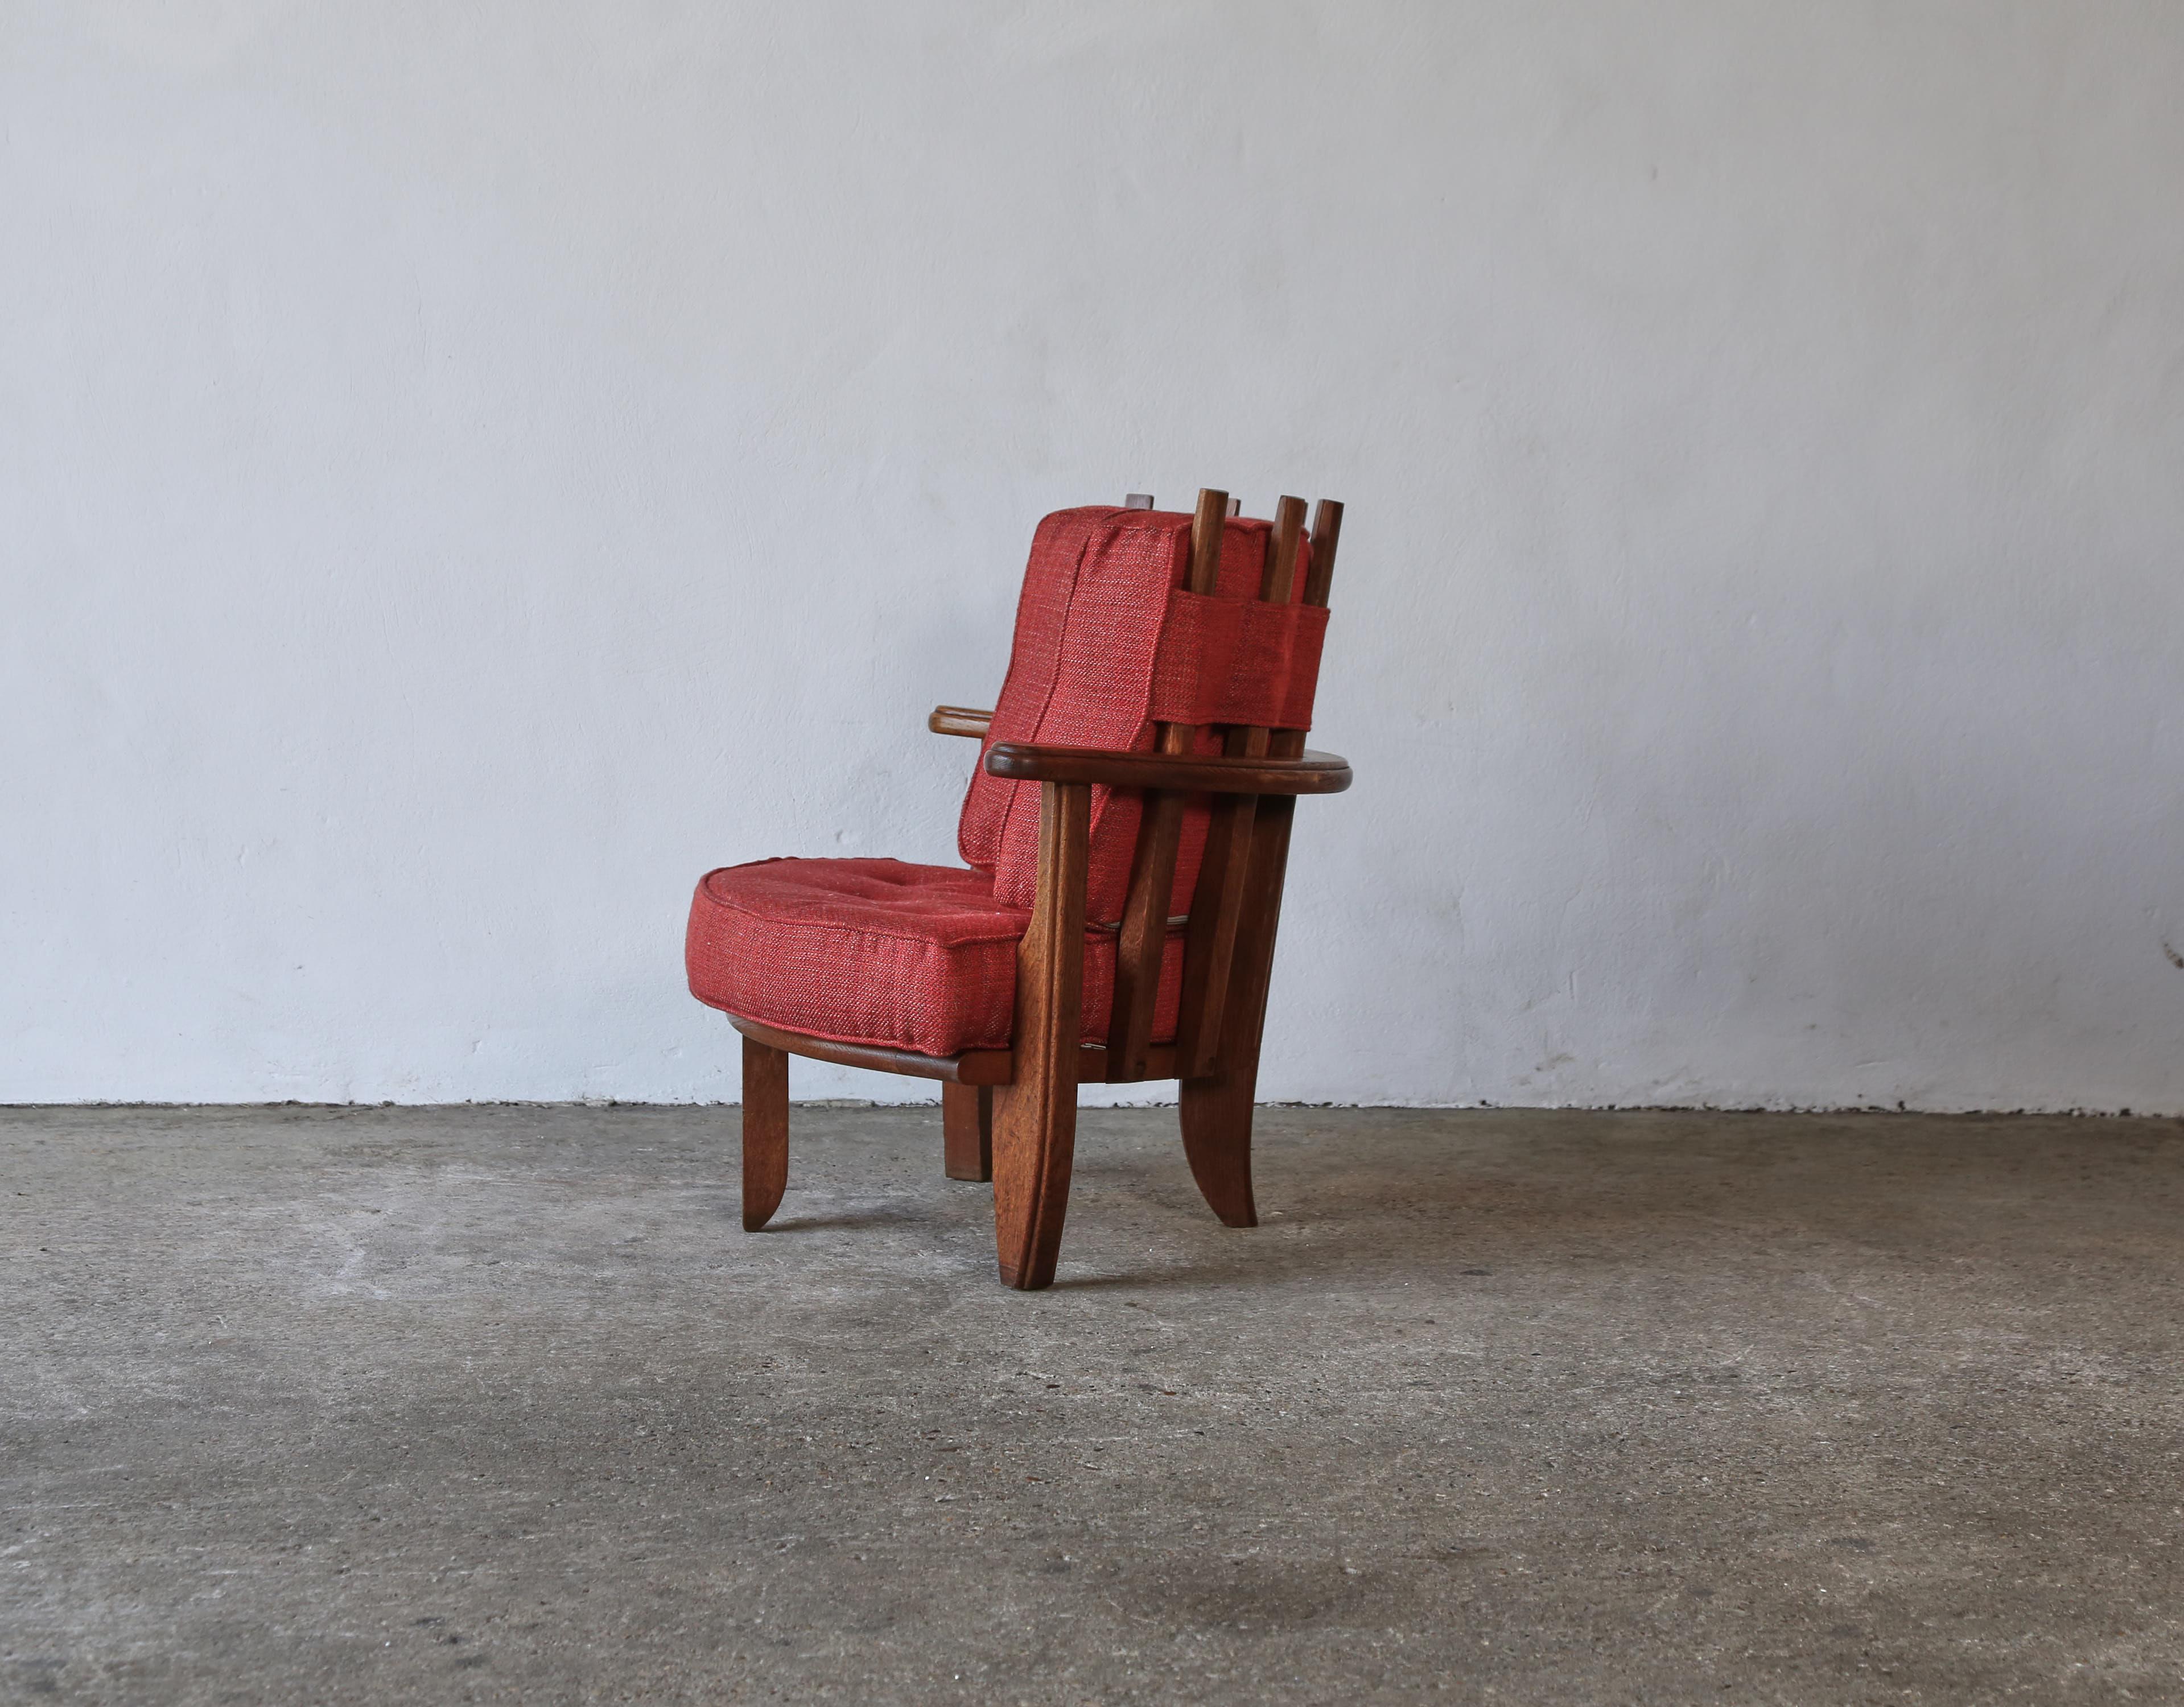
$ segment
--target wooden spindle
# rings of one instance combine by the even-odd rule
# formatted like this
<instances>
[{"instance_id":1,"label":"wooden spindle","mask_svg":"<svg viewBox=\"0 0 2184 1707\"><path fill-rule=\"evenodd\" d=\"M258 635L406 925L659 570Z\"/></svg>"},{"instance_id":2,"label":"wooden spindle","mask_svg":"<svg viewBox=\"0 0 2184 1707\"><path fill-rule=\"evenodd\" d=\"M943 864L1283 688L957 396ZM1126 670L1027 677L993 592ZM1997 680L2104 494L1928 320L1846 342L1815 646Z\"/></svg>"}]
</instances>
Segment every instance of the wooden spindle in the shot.
<instances>
[{"instance_id":1,"label":"wooden spindle","mask_svg":"<svg viewBox=\"0 0 2184 1707\"><path fill-rule=\"evenodd\" d=\"M1257 797L1238 794L1215 803L1191 908L1178 1033L1178 1072L1184 1078L1201 1076L1212 1069L1220 1044L1229 981L1251 855ZM1278 505L1259 596L1268 603L1284 605L1292 598L1306 512L1304 500L1284 494ZM1228 730L1224 749L1233 755L1259 757L1268 753L1270 734L1265 727L1241 726Z\"/></svg>"},{"instance_id":2,"label":"wooden spindle","mask_svg":"<svg viewBox=\"0 0 2184 1707\"><path fill-rule=\"evenodd\" d=\"M1184 798L1171 791L1147 791L1143 798L1141 823L1118 937L1108 1048L1111 1081L1123 1081L1145 1076L1180 836ZM1210 594L1217 585L1228 501L1226 492L1201 489L1194 516L1186 586L1194 592ZM1156 750L1172 755L1188 753L1193 742L1195 725L1162 724L1156 737Z\"/></svg>"},{"instance_id":3,"label":"wooden spindle","mask_svg":"<svg viewBox=\"0 0 2184 1707\"><path fill-rule=\"evenodd\" d=\"M1256 1078L1295 807L1291 796L1268 796L1259 799L1254 814L1248 869L1222 1023L1222 1042L1211 1068L1198 1077L1182 1076L1179 1115L1186 1158L1202 1193L1225 1226L1242 1227L1256 1224L1250 1146ZM1324 499L1317 507L1312 534L1312 563L1302 593L1303 602L1323 607L1328 599L1339 539L1343 506ZM1279 730L1268 742L1272 756L1294 758L1304 751L1305 731Z\"/></svg>"}]
</instances>

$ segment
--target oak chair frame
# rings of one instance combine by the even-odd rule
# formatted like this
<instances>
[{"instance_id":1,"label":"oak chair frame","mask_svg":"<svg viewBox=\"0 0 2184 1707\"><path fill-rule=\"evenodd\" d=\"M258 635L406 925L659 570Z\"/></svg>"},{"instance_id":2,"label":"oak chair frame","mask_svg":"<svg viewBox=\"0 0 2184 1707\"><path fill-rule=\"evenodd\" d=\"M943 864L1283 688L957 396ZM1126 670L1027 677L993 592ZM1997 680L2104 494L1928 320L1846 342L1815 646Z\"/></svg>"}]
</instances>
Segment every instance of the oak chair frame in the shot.
<instances>
[{"instance_id":1,"label":"oak chair frame","mask_svg":"<svg viewBox=\"0 0 2184 1707\"><path fill-rule=\"evenodd\" d=\"M1303 731L1226 726L1220 756L1192 753L1196 726L1160 724L1151 753L999 742L984 755L988 774L1040 785L1038 870L1030 926L1018 948L1011 1047L942 1056L821 1039L729 1015L743 1038L743 1226L760 1230L777 1210L787 1185L789 1055L941 1081L945 1174L993 1184L1000 1278L1017 1289L1042 1289L1054 1279L1072 1165L1078 1083L1178 1080L1183 1145L1196 1184L1219 1219L1232 1228L1256 1226L1250 1153L1253 1100L1295 798L1346 790L1352 773L1343 759L1305 749ZM1095 784L1144 791L1144 805L1118 934L1112 1004L1105 1046L1080 1043L1090 790ZM1338 548L1343 506L1322 499L1312 516L1310 568L1301 588L1295 585L1306 505L1287 495L1278 503L1259 598L1325 607ZM1150 1043L1185 798L1195 793L1212 796L1209 830L1186 928L1178 1036L1172 1044ZM1201 491L1193 520L1187 587L1211 593L1219 567L1223 520L1235 510L1224 492ZM991 711L941 705L928 719L933 732L984 739Z\"/></svg>"}]
</instances>

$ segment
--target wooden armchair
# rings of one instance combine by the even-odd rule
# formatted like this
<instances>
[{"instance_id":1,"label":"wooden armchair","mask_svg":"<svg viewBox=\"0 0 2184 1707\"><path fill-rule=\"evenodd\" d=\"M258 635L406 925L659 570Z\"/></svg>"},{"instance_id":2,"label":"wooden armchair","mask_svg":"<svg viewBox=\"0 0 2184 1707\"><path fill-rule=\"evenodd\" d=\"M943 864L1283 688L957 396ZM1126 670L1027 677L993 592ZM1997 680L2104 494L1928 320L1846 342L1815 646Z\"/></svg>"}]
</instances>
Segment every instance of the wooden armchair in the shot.
<instances>
[{"instance_id":1,"label":"wooden armchair","mask_svg":"<svg viewBox=\"0 0 2184 1707\"><path fill-rule=\"evenodd\" d=\"M1226 493L1206 490L1190 517L1130 504L1060 512L1041 523L1028 570L1007 681L994 711L937 707L928 727L983 742L959 836L966 870L864 859L772 860L707 873L694 898L685 950L693 994L726 1012L744 1038L743 1212L746 1229L762 1228L780 1204L787 1178L788 1054L940 1080L948 1176L994 1182L999 1270L1011 1287L1044 1288L1054 1276L1072 1171L1078 1083L1179 1080L1183 1145L1199 1188L1225 1225L1256 1225L1249 1148L1261 1038L1295 797L1344 791L1352 776L1342 759L1304 750L1342 507L1323 500L1306 532L1302 500L1283 497L1271 523L1234 517Z\"/></svg>"}]
</instances>

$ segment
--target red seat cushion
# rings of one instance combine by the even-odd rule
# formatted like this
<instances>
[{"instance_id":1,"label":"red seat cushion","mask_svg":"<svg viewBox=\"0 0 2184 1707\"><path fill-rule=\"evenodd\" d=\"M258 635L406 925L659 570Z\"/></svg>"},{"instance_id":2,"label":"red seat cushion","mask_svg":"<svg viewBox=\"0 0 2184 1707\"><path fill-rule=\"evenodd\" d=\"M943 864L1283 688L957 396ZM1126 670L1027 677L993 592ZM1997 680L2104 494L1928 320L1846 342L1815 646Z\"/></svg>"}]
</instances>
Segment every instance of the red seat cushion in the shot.
<instances>
[{"instance_id":1,"label":"red seat cushion","mask_svg":"<svg viewBox=\"0 0 2184 1707\"><path fill-rule=\"evenodd\" d=\"M1156 665L1171 617L1170 593L1187 579L1192 517L1183 513L1088 506L1050 514L1036 531L1021 595L1009 667L984 744L1009 741L1143 751L1153 746ZM995 897L1011 905L1029 905L1035 886L1039 787L988 776L982 765L974 773L959 823L959 850L968 865L994 873ZM1095 787L1092 795L1086 917L1112 922L1120 918L1142 807L1139 792ZM1272 525L1238 517L1226 523L1215 594L1223 599L1256 599L1261 585ZM1209 815L1201 802L1185 810L1170 916L1185 913L1192 896ZM1309 540L1301 545L1298 585L1309 570ZM1217 739L1201 733L1200 751L1219 752Z\"/></svg>"},{"instance_id":2,"label":"red seat cushion","mask_svg":"<svg viewBox=\"0 0 2184 1707\"><path fill-rule=\"evenodd\" d=\"M824 1038L948 1055L967 1049L1011 1048L1017 948L1029 924L1029 910L996 901L991 879L981 871L873 859L781 859L713 870L698 883L685 939L689 987L700 1000L744 1019ZM1105 1042L1112 995L1115 945L1113 931L1087 929L1082 1041ZM1182 960L1179 937L1172 935L1156 1004L1155 1041L1174 1037Z\"/></svg>"}]
</instances>

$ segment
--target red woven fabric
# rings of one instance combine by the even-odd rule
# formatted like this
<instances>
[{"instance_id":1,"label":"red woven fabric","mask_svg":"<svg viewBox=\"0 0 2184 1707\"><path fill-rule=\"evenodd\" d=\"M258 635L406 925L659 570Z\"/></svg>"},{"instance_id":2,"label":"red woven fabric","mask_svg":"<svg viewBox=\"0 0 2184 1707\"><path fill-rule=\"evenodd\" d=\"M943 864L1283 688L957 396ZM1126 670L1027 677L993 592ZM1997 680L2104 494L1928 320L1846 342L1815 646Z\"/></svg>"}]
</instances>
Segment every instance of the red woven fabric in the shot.
<instances>
[{"instance_id":1,"label":"red woven fabric","mask_svg":"<svg viewBox=\"0 0 2184 1707\"><path fill-rule=\"evenodd\" d=\"M738 1016L809 1035L940 1055L1011 1046L1017 953L1035 894L1039 787L988 776L980 766L964 803L958 841L969 870L875 859L776 859L711 871L697 886L685 943L690 987L701 1000ZM1229 520L1213 596L1185 593L1191 517L1186 514L1096 508L1056 512L1038 527L1019 603L1011 659L986 743L1005 740L1144 751L1153 745L1155 721L1308 728L1325 613L1266 607L1256 601L1271 530L1264 520ZM1142 806L1137 792L1093 789L1087 918L1112 923L1124 902ZM1115 936L1095 926L1086 936L1082 1040L1104 1042L1112 997ZM1201 803L1185 810L1171 917L1186 909L1205 842L1207 812ZM1152 1035L1163 1043L1174 1037L1183 960L1181 932L1169 932ZM1198 750L1217 751L1217 737L1201 732ZM1308 541L1297 573L1309 570Z\"/></svg>"},{"instance_id":2,"label":"red woven fabric","mask_svg":"<svg viewBox=\"0 0 2184 1707\"><path fill-rule=\"evenodd\" d=\"M1302 730L1309 728L1328 612L1323 608L1201 596L1179 588L1169 593L1167 614L1155 665L1148 709L1154 720L1176 723L1238 725Z\"/></svg>"},{"instance_id":3,"label":"red woven fabric","mask_svg":"<svg viewBox=\"0 0 2184 1707\"><path fill-rule=\"evenodd\" d=\"M685 939L689 987L700 1000L738 1016L809 1035L947 1056L966 1049L1011 1048L1017 946L1029 924L1028 910L996 902L989 877L982 872L872 859L788 859L714 870L698 883ZM1104 1043L1112 997L1115 938L1112 932L1087 931L1082 1041ZM1175 1035L1182 959L1180 934L1170 935L1153 1028L1156 1042Z\"/></svg>"},{"instance_id":4,"label":"red woven fabric","mask_svg":"<svg viewBox=\"0 0 2184 1707\"><path fill-rule=\"evenodd\" d=\"M1173 609L1169 595L1187 580L1191 516L1183 513L1092 507L1057 512L1043 520L1036 532L1021 595L1010 665L986 742L1014 741L1144 751L1154 744L1154 676ZM959 824L959 848L967 865L994 873L994 897L1006 905L1029 906L1035 891L1039 785L990 777L980 766L973 776ZM1138 792L1093 789L1087 917L1112 923L1123 909L1141 809ZM1227 523L1215 592L1220 600L1256 600L1272 527L1267 521L1239 518ZM1170 915L1186 911L1202 852L1208 814L1201 803L1185 812ZM1308 541L1301 553L1299 583L1310 566ZM1201 736L1198 751L1218 751L1216 737ZM1309 719L1309 687L1301 715Z\"/></svg>"}]
</instances>

